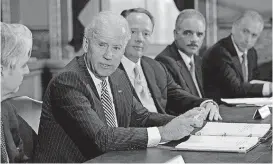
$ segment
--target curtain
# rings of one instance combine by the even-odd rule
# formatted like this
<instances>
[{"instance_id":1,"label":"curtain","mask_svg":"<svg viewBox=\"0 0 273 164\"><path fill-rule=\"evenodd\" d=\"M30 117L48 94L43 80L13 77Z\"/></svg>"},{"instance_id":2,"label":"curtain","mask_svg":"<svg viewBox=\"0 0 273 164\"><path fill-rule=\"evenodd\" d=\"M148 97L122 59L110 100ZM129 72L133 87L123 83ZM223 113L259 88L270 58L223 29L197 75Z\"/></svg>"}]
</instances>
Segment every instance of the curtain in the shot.
<instances>
[{"instance_id":1,"label":"curtain","mask_svg":"<svg viewBox=\"0 0 273 164\"><path fill-rule=\"evenodd\" d=\"M184 9L194 9L194 0L174 0L174 2L178 10L181 11Z\"/></svg>"},{"instance_id":2,"label":"curtain","mask_svg":"<svg viewBox=\"0 0 273 164\"><path fill-rule=\"evenodd\" d=\"M84 33L84 26L78 18L79 15L89 1L90 0L72 0L72 8L73 26L73 37L69 44L75 48L75 52L79 51L81 49L82 45L82 41Z\"/></svg>"}]
</instances>

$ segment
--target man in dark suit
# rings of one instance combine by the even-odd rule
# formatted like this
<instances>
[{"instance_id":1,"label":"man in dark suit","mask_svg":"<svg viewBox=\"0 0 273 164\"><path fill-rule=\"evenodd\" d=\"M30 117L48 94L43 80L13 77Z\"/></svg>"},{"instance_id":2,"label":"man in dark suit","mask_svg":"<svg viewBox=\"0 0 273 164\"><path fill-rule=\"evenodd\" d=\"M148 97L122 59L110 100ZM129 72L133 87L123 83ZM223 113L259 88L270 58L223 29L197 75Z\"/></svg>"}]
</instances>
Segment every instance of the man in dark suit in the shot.
<instances>
[{"instance_id":1,"label":"man in dark suit","mask_svg":"<svg viewBox=\"0 0 273 164\"><path fill-rule=\"evenodd\" d=\"M123 70L117 68L124 53L126 45L130 37L130 33L127 21L119 15L114 14L110 12L102 12L95 16L85 30L83 45L84 55L75 58L56 76L50 82L43 98L43 104L38 135L38 142L35 150L34 161L39 162L53 163L54 162L62 163L66 162L81 163L100 155L106 152L120 150L125 150L142 149L155 146L160 142L175 140L182 138L190 134L195 127L200 127L208 112L203 108L196 108L176 117L165 114L154 113L148 112L134 96L130 84Z\"/></svg>"},{"instance_id":2,"label":"man in dark suit","mask_svg":"<svg viewBox=\"0 0 273 164\"><path fill-rule=\"evenodd\" d=\"M203 66L204 88L206 95L207 96L219 101L221 97L229 98L244 97L255 97L268 96L272 94L272 82L263 82L263 84L259 84L252 80L256 79L258 77L257 62L257 52L253 47L261 33L264 25L262 17L255 11L247 11L241 15L239 19L234 22L232 28L232 34L227 37L222 39L210 48L206 52L203 59Z\"/></svg>"},{"instance_id":3,"label":"man in dark suit","mask_svg":"<svg viewBox=\"0 0 273 164\"><path fill-rule=\"evenodd\" d=\"M170 45L165 48L155 59L165 65L169 71L176 82L185 90L196 96L200 97L204 97L203 84L201 65L201 59L198 55L199 50L202 45L205 35L206 23L204 18L202 14L196 10L192 9L186 9L181 12L178 16L176 21L174 33L174 37L175 41Z\"/></svg>"},{"instance_id":4,"label":"man in dark suit","mask_svg":"<svg viewBox=\"0 0 273 164\"><path fill-rule=\"evenodd\" d=\"M183 113L197 106L201 106L207 108L210 112L209 120L215 119L216 120L221 119L221 117L219 113L219 109L217 104L211 100L205 99L200 98L189 93L185 91L177 84L176 84L171 76L168 72L167 69L158 62L150 58L143 56L148 46L149 41L148 41L153 31L154 23L154 19L150 12L142 8L133 8L131 9L125 10L121 13L127 20L131 29L131 38L128 43L125 50L125 54L122 58L120 68L126 71L127 76L130 81L135 92L136 96L148 110L152 112L165 113L176 115Z\"/></svg>"}]
</instances>

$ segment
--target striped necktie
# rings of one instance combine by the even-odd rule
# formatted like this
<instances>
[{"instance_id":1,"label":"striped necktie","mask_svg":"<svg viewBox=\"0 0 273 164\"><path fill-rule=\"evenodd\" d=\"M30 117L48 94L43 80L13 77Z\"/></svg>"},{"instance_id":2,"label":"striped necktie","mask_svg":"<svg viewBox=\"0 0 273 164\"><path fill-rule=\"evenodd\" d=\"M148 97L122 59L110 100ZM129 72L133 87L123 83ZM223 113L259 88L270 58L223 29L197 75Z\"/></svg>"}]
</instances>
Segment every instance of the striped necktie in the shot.
<instances>
[{"instance_id":1,"label":"striped necktie","mask_svg":"<svg viewBox=\"0 0 273 164\"><path fill-rule=\"evenodd\" d=\"M105 115L107 124L110 127L117 127L117 122L116 117L113 110L114 110L113 108L112 101L107 88L107 81L105 80L103 80L101 84L102 88L101 89L101 100L102 106L104 110Z\"/></svg>"},{"instance_id":2,"label":"striped necktie","mask_svg":"<svg viewBox=\"0 0 273 164\"><path fill-rule=\"evenodd\" d=\"M1 163L9 163L8 153L7 152L6 148L6 144L4 135L3 124L1 120Z\"/></svg>"}]
</instances>

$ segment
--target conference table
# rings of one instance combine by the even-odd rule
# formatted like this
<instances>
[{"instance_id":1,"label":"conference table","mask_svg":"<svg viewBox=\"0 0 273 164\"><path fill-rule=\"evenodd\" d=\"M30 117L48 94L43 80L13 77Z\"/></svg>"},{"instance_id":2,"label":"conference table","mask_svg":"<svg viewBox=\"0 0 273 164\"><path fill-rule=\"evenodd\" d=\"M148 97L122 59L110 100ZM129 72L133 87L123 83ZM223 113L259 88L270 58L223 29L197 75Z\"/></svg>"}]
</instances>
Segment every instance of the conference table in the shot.
<instances>
[{"instance_id":1,"label":"conference table","mask_svg":"<svg viewBox=\"0 0 273 164\"><path fill-rule=\"evenodd\" d=\"M186 163L272 163L272 138L269 138L266 142L262 143L250 151L246 153L237 153L215 152L186 151L174 151L173 147L182 141L174 141L165 145L160 145L154 148L148 148L143 150L121 151L114 151L106 153L86 162L91 163L153 163L164 163L170 160L179 155L181 155ZM270 123L272 127L272 115L270 115L264 119L253 119L253 115L255 111L258 107L229 107L221 105L220 108L220 113L223 119L222 123L223 122L252 123Z\"/></svg>"}]
</instances>

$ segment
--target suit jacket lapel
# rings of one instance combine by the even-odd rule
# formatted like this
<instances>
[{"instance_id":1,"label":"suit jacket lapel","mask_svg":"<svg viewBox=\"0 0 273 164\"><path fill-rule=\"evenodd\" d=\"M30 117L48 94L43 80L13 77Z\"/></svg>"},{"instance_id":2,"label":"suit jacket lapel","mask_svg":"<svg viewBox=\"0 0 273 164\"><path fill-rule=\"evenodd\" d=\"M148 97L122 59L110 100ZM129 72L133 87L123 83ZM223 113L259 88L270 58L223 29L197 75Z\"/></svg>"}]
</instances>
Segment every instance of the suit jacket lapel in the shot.
<instances>
[{"instance_id":1,"label":"suit jacket lapel","mask_svg":"<svg viewBox=\"0 0 273 164\"><path fill-rule=\"evenodd\" d=\"M86 64L87 64L89 63L85 63L85 59L83 58L85 58L85 54L81 56L78 61L79 65L81 69L80 71L83 72L84 75L88 82L89 85L90 83L90 87L98 99L99 98L100 98L94 83L90 75Z\"/></svg>"},{"instance_id":2,"label":"suit jacket lapel","mask_svg":"<svg viewBox=\"0 0 273 164\"><path fill-rule=\"evenodd\" d=\"M199 96L195 86L194 87L194 83L190 73L184 61L180 55L179 53L176 55L179 55L180 59L176 61L178 65L180 68L181 75L186 82L186 84L190 90L193 95L198 96Z\"/></svg>"},{"instance_id":3,"label":"suit jacket lapel","mask_svg":"<svg viewBox=\"0 0 273 164\"><path fill-rule=\"evenodd\" d=\"M102 119L106 124L106 119L105 117L104 110L101 103L99 93L98 93L95 85L92 78L91 77L88 71L87 66L85 62L84 57L86 55L82 55L79 59L78 62L81 70L79 71L83 73L87 82L86 87L89 92L91 95L92 100L90 100L91 105L94 110L95 110L101 120Z\"/></svg>"},{"instance_id":4,"label":"suit jacket lapel","mask_svg":"<svg viewBox=\"0 0 273 164\"><path fill-rule=\"evenodd\" d=\"M231 36L230 34L230 36L225 39L227 40L224 40L224 44L225 46L223 47L227 47L227 48L231 55L232 61L233 65L234 63L235 69L240 76L241 78L241 80L243 80L243 76L241 64L237 53L232 41Z\"/></svg>"},{"instance_id":5,"label":"suit jacket lapel","mask_svg":"<svg viewBox=\"0 0 273 164\"><path fill-rule=\"evenodd\" d=\"M202 64L200 57L195 56L194 59L195 57L195 68L196 78L198 83L199 89L203 97L204 94L203 87L203 82L202 73L201 62Z\"/></svg>"},{"instance_id":6,"label":"suit jacket lapel","mask_svg":"<svg viewBox=\"0 0 273 164\"><path fill-rule=\"evenodd\" d=\"M127 114L128 111L126 110L127 108L122 105L124 104L119 101L125 99L125 94L124 96L122 85L118 84L120 83L121 72L117 70L109 77L109 82L110 84L113 97L117 119L118 125L120 127L125 127L123 126L127 124L127 119L128 121ZM127 117L124 117L125 116Z\"/></svg>"},{"instance_id":7,"label":"suit jacket lapel","mask_svg":"<svg viewBox=\"0 0 273 164\"><path fill-rule=\"evenodd\" d=\"M156 84L157 83L156 80L155 73L154 71L149 64L145 60L141 59L141 63L142 69L148 85L149 90L151 93L153 99L156 106L157 110L162 110L157 112L161 113L165 113L165 110L160 107L159 102L161 98L161 93L159 89Z\"/></svg>"},{"instance_id":8,"label":"suit jacket lapel","mask_svg":"<svg viewBox=\"0 0 273 164\"><path fill-rule=\"evenodd\" d=\"M133 94L138 101L141 102L134 88L134 86L133 86L127 73L125 70L125 69L122 63L120 63L119 68L120 69L124 71L125 73L126 78L129 82L133 92Z\"/></svg>"},{"instance_id":9,"label":"suit jacket lapel","mask_svg":"<svg viewBox=\"0 0 273 164\"><path fill-rule=\"evenodd\" d=\"M181 75L185 81L186 84L189 89L190 93L196 96L199 96L197 91L194 85L194 83L189 71L184 61L178 51L178 49L174 41L171 46L171 54L176 61L178 65L180 68Z\"/></svg>"}]
</instances>

